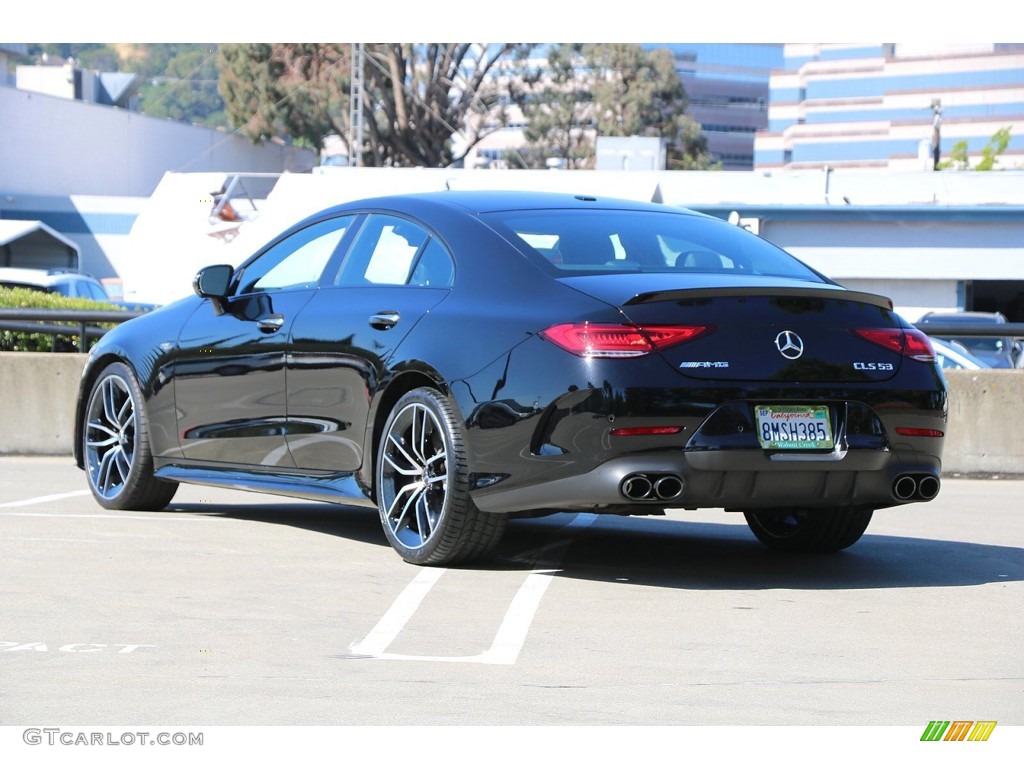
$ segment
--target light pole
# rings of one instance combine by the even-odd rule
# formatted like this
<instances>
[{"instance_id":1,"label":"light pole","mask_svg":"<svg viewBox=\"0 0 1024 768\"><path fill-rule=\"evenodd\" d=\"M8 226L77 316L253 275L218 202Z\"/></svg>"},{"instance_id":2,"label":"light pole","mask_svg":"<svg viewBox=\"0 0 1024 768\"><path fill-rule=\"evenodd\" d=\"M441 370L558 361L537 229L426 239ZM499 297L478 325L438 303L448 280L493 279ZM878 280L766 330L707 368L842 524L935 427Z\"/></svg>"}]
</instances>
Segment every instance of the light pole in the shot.
<instances>
[{"instance_id":1,"label":"light pole","mask_svg":"<svg viewBox=\"0 0 1024 768\"><path fill-rule=\"evenodd\" d=\"M933 164L933 171L938 170L939 163L941 155L941 147L940 143L941 139L942 108L941 99L936 98L932 100L931 107L933 114L932 131L931 148Z\"/></svg>"}]
</instances>

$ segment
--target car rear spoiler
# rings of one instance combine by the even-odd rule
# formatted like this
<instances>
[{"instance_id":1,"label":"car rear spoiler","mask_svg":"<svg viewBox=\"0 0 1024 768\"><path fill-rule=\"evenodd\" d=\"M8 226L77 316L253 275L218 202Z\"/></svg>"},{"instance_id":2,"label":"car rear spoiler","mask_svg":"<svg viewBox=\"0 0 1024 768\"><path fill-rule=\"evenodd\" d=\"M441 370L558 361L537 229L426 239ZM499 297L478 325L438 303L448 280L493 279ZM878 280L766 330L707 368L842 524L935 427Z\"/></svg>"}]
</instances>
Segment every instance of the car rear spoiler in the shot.
<instances>
[{"instance_id":1,"label":"car rear spoiler","mask_svg":"<svg viewBox=\"0 0 1024 768\"><path fill-rule=\"evenodd\" d=\"M821 287L745 287L681 288L640 293L625 302L623 306L643 304L663 301L682 300L722 297L753 296L782 297L805 297L856 302L876 306L883 309L892 310L893 306L891 299L876 294L839 288Z\"/></svg>"}]
</instances>

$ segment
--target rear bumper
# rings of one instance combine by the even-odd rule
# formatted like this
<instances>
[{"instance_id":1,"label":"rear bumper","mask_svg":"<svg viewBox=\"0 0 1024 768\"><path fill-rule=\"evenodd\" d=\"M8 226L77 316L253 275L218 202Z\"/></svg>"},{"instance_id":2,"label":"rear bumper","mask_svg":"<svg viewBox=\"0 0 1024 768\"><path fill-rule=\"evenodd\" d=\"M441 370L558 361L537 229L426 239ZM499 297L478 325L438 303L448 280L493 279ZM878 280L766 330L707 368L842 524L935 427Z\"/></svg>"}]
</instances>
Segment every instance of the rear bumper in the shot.
<instances>
[{"instance_id":1,"label":"rear bumper","mask_svg":"<svg viewBox=\"0 0 1024 768\"><path fill-rule=\"evenodd\" d=\"M667 382L662 364L645 359L582 362L578 365L585 376L577 379L552 374L562 361L540 355L548 349L542 345L528 369L538 376L521 381L506 375L505 365L483 370L465 393L500 392L503 400L482 403L472 397L463 406L473 458L470 492L480 510L505 513L560 509L589 510L640 514L666 507L721 507L744 509L789 506L888 506L924 499L915 494L894 493L894 483L904 475L930 476L929 491L939 478L948 406L945 385L937 366L904 367L898 382L829 384L789 382L704 382L681 386L678 371ZM759 444L755 408L760 405L827 405L836 449L824 451L768 451ZM665 499L623 494L622 483L640 473L654 484L660 475L672 476ZM669 434L644 429L670 427Z\"/></svg>"},{"instance_id":2,"label":"rear bumper","mask_svg":"<svg viewBox=\"0 0 1024 768\"><path fill-rule=\"evenodd\" d=\"M939 457L917 454L915 461L904 461L891 451L850 451L839 461L773 459L762 451L734 450L718 451L648 453L611 459L583 474L549 480L524 487L503 489L498 487L474 491L474 500L481 511L505 513L544 509L581 509L640 514L670 507L695 509L713 507L744 510L780 507L820 507L853 506L878 508L924 500L938 492ZM935 487L928 486L924 496L917 493L917 484L926 477ZM665 477L673 480L656 489L655 485ZM645 494L644 483L652 485Z\"/></svg>"}]
</instances>

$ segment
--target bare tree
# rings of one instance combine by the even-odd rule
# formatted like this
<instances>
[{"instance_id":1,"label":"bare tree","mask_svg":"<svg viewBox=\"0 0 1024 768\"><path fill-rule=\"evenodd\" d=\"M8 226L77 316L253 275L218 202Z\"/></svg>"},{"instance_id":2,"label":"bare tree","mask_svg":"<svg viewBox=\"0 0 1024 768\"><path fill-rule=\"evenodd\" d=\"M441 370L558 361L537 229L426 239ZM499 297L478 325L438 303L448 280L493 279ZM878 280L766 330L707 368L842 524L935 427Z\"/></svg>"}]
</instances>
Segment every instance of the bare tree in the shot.
<instances>
[{"instance_id":1,"label":"bare tree","mask_svg":"<svg viewBox=\"0 0 1024 768\"><path fill-rule=\"evenodd\" d=\"M368 141L361 154L368 165L445 167L460 159L488 133L502 126L504 111L502 91L492 74L498 65L531 46L527 44L445 43L408 44L380 43L364 45L363 115ZM334 44L252 44L222 46L220 86L231 122L255 142L276 136L318 148L324 135L333 133L349 140L349 89L351 74L351 46Z\"/></svg>"}]
</instances>

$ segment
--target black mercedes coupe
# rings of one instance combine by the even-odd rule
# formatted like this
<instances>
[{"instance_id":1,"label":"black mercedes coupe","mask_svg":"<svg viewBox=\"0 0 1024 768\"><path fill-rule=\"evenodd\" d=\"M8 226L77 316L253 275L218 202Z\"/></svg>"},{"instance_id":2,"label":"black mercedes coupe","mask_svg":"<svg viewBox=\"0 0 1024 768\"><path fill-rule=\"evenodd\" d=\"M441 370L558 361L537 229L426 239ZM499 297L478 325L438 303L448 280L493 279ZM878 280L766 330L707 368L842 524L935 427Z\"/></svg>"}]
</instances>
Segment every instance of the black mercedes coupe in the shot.
<instances>
[{"instance_id":1,"label":"black mercedes coupe","mask_svg":"<svg viewBox=\"0 0 1024 768\"><path fill-rule=\"evenodd\" d=\"M115 328L91 350L77 406L75 456L99 505L113 509L156 510L167 506L180 482L244 489L377 508L388 542L409 563L437 565L480 559L496 546L509 517L578 510L635 516L709 507L742 512L756 537L778 551L840 551L860 539L875 509L933 499L938 492L947 408L946 386L927 337L900 317L886 298L846 289L761 238L719 219L661 204L542 193L448 191L376 198L334 206L291 227L239 266L212 265L196 274L193 295Z\"/></svg>"}]
</instances>

